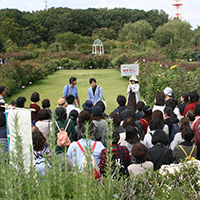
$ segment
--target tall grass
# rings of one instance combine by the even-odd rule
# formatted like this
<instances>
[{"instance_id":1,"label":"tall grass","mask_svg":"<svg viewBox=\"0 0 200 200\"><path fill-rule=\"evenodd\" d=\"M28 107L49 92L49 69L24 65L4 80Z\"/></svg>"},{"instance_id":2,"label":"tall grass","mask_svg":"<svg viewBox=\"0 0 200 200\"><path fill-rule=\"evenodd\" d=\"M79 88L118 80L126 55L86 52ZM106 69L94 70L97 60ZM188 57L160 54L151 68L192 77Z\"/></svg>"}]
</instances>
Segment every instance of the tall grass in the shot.
<instances>
[{"instance_id":1,"label":"tall grass","mask_svg":"<svg viewBox=\"0 0 200 200\"><path fill-rule=\"evenodd\" d=\"M200 192L200 186L199 182L200 172L198 168L193 164L184 164L182 169L178 172L171 174L167 172L163 175L158 172L146 171L144 174L136 176L132 176L127 179L113 180L111 177L111 160L112 154L110 153L112 149L110 145L107 146L108 156L107 161L106 176L100 180L95 180L93 175L89 171L79 172L77 167L75 166L72 171L68 171L67 164L67 159L63 161L55 154L55 149L54 134L50 134L51 162L51 168L45 172L45 176L41 176L41 174L36 172L33 164L27 174L23 162L23 153L22 139L19 133L20 128L16 117L15 124L16 146L16 151L12 153L12 169L8 163L8 155L4 155L2 148L0 150L0 199L21 199L25 200L30 199L37 200L49 199L47 200L62 199L93 200L102 200L127 199L127 200L138 199L198 199ZM111 145L111 140L109 136L112 134L112 125L108 127L108 139L107 143ZM88 140L89 131L86 134ZM92 147L88 147L89 152Z\"/></svg>"}]
</instances>

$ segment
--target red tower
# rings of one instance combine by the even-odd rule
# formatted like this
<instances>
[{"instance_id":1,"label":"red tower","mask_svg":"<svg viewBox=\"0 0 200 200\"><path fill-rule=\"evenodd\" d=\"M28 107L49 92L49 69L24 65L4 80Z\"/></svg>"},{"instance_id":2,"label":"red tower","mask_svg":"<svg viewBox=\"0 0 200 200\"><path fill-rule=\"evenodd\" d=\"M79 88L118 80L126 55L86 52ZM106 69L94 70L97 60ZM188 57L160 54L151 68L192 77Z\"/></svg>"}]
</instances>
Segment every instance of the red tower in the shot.
<instances>
[{"instance_id":1,"label":"red tower","mask_svg":"<svg viewBox=\"0 0 200 200\"><path fill-rule=\"evenodd\" d=\"M183 1L181 0L172 0L175 1L175 4L171 4L175 7L176 11L176 14L175 12L174 17L176 17L180 19L181 18L180 7L184 4L178 2Z\"/></svg>"}]
</instances>

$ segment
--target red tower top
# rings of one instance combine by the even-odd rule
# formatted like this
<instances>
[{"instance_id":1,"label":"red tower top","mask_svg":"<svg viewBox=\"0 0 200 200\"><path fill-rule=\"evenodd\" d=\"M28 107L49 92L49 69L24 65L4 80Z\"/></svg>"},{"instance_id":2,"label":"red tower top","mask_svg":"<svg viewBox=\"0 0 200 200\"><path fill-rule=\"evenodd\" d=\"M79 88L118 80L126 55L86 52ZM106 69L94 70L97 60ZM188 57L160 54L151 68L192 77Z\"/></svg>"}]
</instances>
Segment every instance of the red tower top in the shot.
<instances>
[{"instance_id":1,"label":"red tower top","mask_svg":"<svg viewBox=\"0 0 200 200\"><path fill-rule=\"evenodd\" d=\"M178 2L182 0L173 0L177 3L173 4L171 4L175 7L176 11L176 14L175 12L174 17L181 18L180 7L184 4Z\"/></svg>"}]
</instances>

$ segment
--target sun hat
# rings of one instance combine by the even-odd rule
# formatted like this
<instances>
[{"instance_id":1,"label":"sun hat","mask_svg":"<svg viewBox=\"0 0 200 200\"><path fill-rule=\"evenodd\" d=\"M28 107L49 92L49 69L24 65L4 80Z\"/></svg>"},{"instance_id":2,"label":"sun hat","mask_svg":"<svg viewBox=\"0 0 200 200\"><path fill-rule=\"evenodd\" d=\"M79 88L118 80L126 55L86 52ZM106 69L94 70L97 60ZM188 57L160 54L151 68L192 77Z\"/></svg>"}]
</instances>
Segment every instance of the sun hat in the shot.
<instances>
[{"instance_id":1,"label":"sun hat","mask_svg":"<svg viewBox=\"0 0 200 200\"><path fill-rule=\"evenodd\" d=\"M171 97L172 95L172 89L170 87L166 87L163 92L167 95Z\"/></svg>"},{"instance_id":2,"label":"sun hat","mask_svg":"<svg viewBox=\"0 0 200 200\"><path fill-rule=\"evenodd\" d=\"M134 74L132 77L131 75L131 79L130 77L129 81L133 81L132 80L136 82L138 82L138 80Z\"/></svg>"},{"instance_id":3,"label":"sun hat","mask_svg":"<svg viewBox=\"0 0 200 200\"><path fill-rule=\"evenodd\" d=\"M67 107L67 104L64 98L59 98L61 99L58 99L57 103L57 107Z\"/></svg>"},{"instance_id":4,"label":"sun hat","mask_svg":"<svg viewBox=\"0 0 200 200\"><path fill-rule=\"evenodd\" d=\"M98 116L100 116L102 113L102 108L99 106L94 106L92 109L92 111L93 115Z\"/></svg>"},{"instance_id":5,"label":"sun hat","mask_svg":"<svg viewBox=\"0 0 200 200\"><path fill-rule=\"evenodd\" d=\"M91 111L94 106L91 100L86 100L86 101L82 106L84 109L85 110Z\"/></svg>"}]
</instances>

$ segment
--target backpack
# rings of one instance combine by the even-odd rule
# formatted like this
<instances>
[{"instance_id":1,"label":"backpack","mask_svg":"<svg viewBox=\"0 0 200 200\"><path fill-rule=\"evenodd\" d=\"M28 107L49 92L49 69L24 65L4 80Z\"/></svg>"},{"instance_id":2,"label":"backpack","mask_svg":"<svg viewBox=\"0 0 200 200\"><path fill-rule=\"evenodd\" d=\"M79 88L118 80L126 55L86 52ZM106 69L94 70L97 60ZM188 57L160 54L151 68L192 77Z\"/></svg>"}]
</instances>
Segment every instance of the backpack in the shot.
<instances>
[{"instance_id":1,"label":"backpack","mask_svg":"<svg viewBox=\"0 0 200 200\"><path fill-rule=\"evenodd\" d=\"M178 124L174 123L173 124L171 134L169 140L170 138L170 143L173 141L175 136L178 131L179 127L179 124L177 123Z\"/></svg>"},{"instance_id":2,"label":"backpack","mask_svg":"<svg viewBox=\"0 0 200 200\"><path fill-rule=\"evenodd\" d=\"M192 156L192 154L195 148L195 146L193 143L193 147L191 151L189 157L188 155L182 146L180 144L179 146L182 150L186 156L185 160L188 161L192 161L196 159L196 158Z\"/></svg>"},{"instance_id":3,"label":"backpack","mask_svg":"<svg viewBox=\"0 0 200 200\"><path fill-rule=\"evenodd\" d=\"M70 139L71 135L71 133L69 137L68 134L66 131L71 119L69 119L67 124L65 128L64 130L64 128L60 128L55 120L55 123L59 131L57 134L57 145L60 147L66 147L66 146L68 147L71 143Z\"/></svg>"},{"instance_id":4,"label":"backpack","mask_svg":"<svg viewBox=\"0 0 200 200\"><path fill-rule=\"evenodd\" d=\"M44 156L43 156L47 149L48 148L44 148L41 154L37 153L34 151L34 157L35 161L36 171L41 172L42 176L46 175L45 174L46 168L46 165L49 170L51 167L51 166L48 161L47 162Z\"/></svg>"},{"instance_id":5,"label":"backpack","mask_svg":"<svg viewBox=\"0 0 200 200\"><path fill-rule=\"evenodd\" d=\"M115 154L113 154L112 158L113 162L112 167L112 176L110 176L114 179L120 179L122 176L122 178L126 178L130 176L128 175L130 175L128 170L126 166L125 167L124 162L122 158L124 150L123 146L121 146L120 155L119 153L119 158L116 158ZM118 174L119 172L119 176Z\"/></svg>"},{"instance_id":6,"label":"backpack","mask_svg":"<svg viewBox=\"0 0 200 200\"><path fill-rule=\"evenodd\" d=\"M91 152L92 152L90 156L91 164L90 166L87 161L87 156L85 151L79 142L77 140L77 144L83 153L84 155L82 162L82 170L90 170L91 168L91 166L94 170L94 175L95 179L99 179L100 177L100 170L93 155L93 152L95 148L97 142L95 141L91 150Z\"/></svg>"}]
</instances>

